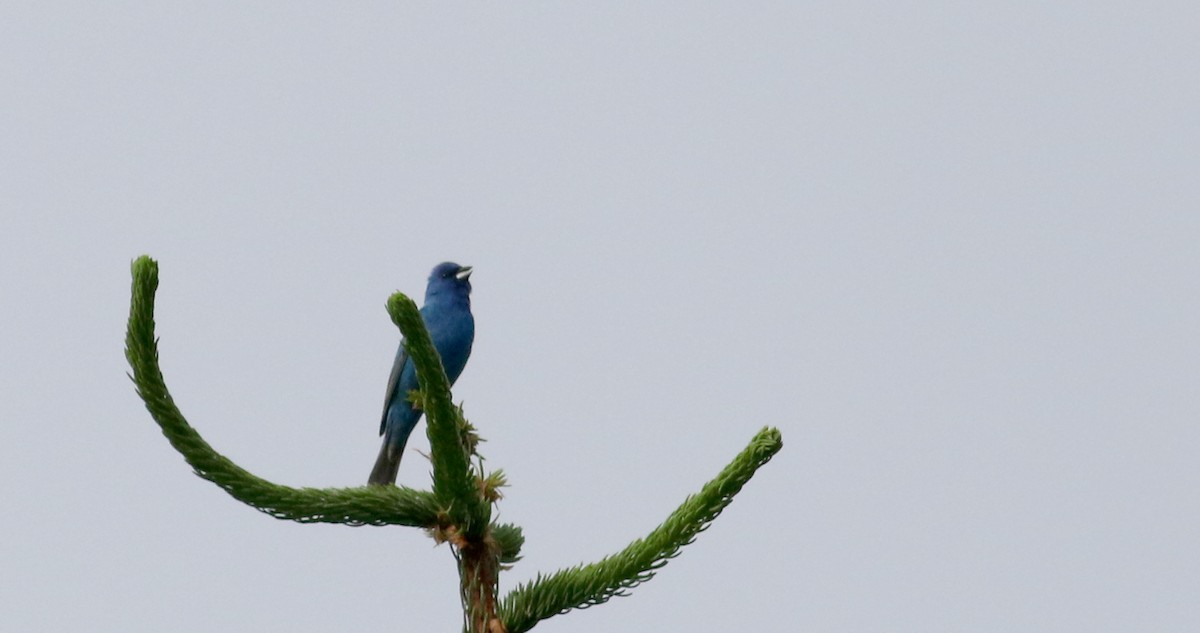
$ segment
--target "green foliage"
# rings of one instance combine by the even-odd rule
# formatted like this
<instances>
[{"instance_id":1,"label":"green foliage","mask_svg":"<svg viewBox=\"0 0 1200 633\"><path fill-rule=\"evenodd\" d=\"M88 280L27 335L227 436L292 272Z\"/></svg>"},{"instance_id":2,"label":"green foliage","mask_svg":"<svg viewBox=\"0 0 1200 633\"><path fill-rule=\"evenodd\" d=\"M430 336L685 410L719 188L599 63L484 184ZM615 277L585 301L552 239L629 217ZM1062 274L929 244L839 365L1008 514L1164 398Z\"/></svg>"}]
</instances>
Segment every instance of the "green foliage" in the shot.
<instances>
[{"instance_id":1,"label":"green foliage","mask_svg":"<svg viewBox=\"0 0 1200 633\"><path fill-rule=\"evenodd\" d=\"M518 526L510 524L499 524L492 527L492 535L498 545L500 563L510 565L520 560L520 551L525 541L522 529Z\"/></svg>"},{"instance_id":2,"label":"green foliage","mask_svg":"<svg viewBox=\"0 0 1200 633\"><path fill-rule=\"evenodd\" d=\"M646 581L710 524L747 482L782 446L780 432L766 427L719 475L674 511L662 525L620 552L595 563L564 569L519 586L501 601L496 598L499 572L519 560L524 537L520 526L491 523L492 507L506 482L502 471L485 472L476 449L481 439L452 401L444 369L414 302L399 292L390 297L386 307L400 329L421 380L420 403L426 414L433 469L433 492L393 486L318 489L284 487L251 474L217 452L185 421L167 389L159 367L153 305L158 284L158 264L145 255L133 262L132 296L125 351L138 393L165 436L199 476L217 485L235 498L273 517L307 523L321 522L354 525L399 525L426 528L438 542L449 541L459 567L465 631L523 633L544 619L575 609L600 604Z\"/></svg>"},{"instance_id":3,"label":"green foliage","mask_svg":"<svg viewBox=\"0 0 1200 633\"><path fill-rule=\"evenodd\" d=\"M275 484L250 473L215 451L187 422L175 404L164 382L158 363L157 340L155 336L154 303L158 282L158 264L144 255L133 263L132 300L126 340L126 355L133 372L131 376L148 410L174 448L181 453L197 475L215 484L240 501L274 517L306 523L320 522L356 525L397 525L429 527L437 524L440 506L434 494L409 488L366 487L345 489L294 488Z\"/></svg>"},{"instance_id":4,"label":"green foliage","mask_svg":"<svg viewBox=\"0 0 1200 633\"><path fill-rule=\"evenodd\" d=\"M446 508L449 522L468 538L480 538L490 522L490 506L478 494L475 475L470 468L470 456L463 442L463 428L467 425L459 409L453 405L450 395L449 383L434 345L425 327L416 304L404 294L397 292L388 299L387 308L392 320L404 334L405 348L415 365L421 386L420 405L425 412L427 433L431 446L431 459L433 466L433 492L442 508Z\"/></svg>"},{"instance_id":5,"label":"green foliage","mask_svg":"<svg viewBox=\"0 0 1200 633\"><path fill-rule=\"evenodd\" d=\"M691 496L661 525L644 538L633 542L620 553L607 557L596 563L569 568L519 586L504 599L499 610L507 633L521 633L530 629L540 620L577 608L583 608L602 603L652 578L656 570L664 566L710 524L749 480L757 469L771 459L782 446L781 435L776 428L763 428L740 454L696 495Z\"/></svg>"}]
</instances>

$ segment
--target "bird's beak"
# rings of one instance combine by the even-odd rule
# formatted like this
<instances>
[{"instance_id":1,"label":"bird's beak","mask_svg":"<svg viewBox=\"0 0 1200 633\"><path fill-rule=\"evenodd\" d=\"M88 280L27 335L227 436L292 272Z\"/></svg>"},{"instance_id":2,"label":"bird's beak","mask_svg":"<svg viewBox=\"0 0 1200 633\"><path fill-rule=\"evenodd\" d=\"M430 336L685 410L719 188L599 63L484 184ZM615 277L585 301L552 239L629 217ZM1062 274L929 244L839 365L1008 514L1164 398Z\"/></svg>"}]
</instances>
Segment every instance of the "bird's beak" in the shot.
<instances>
[{"instance_id":1,"label":"bird's beak","mask_svg":"<svg viewBox=\"0 0 1200 633\"><path fill-rule=\"evenodd\" d=\"M455 275L456 279L463 280L467 280L473 271L473 266L463 266Z\"/></svg>"}]
</instances>

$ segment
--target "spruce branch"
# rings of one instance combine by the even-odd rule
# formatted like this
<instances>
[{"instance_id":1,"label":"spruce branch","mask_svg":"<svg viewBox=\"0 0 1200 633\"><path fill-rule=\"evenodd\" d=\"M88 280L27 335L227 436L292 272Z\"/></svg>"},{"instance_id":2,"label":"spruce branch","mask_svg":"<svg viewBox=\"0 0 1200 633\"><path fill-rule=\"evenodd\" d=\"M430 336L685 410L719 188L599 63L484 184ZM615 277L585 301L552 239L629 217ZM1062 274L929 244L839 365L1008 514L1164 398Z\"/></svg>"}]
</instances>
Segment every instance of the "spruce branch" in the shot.
<instances>
[{"instance_id":1,"label":"spruce branch","mask_svg":"<svg viewBox=\"0 0 1200 633\"><path fill-rule=\"evenodd\" d=\"M500 615L506 633L524 633L542 620L571 610L600 604L615 596L626 595L628 590L649 579L712 522L762 465L769 461L782 446L781 434L776 428L763 428L738 456L698 493L690 497L661 525L644 538L633 542L622 551L592 564L564 569L547 576L539 575L534 581L520 585L506 596L500 606Z\"/></svg>"},{"instance_id":2,"label":"spruce branch","mask_svg":"<svg viewBox=\"0 0 1200 633\"><path fill-rule=\"evenodd\" d=\"M502 601L497 599L499 573L518 560L524 539L520 526L491 523L492 507L506 482L502 470L486 473L476 449L481 439L452 400L444 369L414 302L399 292L388 299L387 310L404 337L406 348L420 377L420 391L409 396L425 411L434 481L432 493L394 485L323 489L283 487L250 473L216 451L187 423L168 392L159 365L153 305L158 283L158 264L146 255L132 262L132 295L126 342L126 354L138 393L165 436L199 476L217 485L235 498L273 517L306 523L319 522L359 525L402 525L426 528L438 543L448 541L458 565L465 629L471 633L522 633L551 616L602 603L646 581L710 524L749 480L783 445L778 429L766 428L716 477L674 511L662 525L616 554L595 563L565 569L520 585Z\"/></svg>"},{"instance_id":3,"label":"spruce branch","mask_svg":"<svg viewBox=\"0 0 1200 633\"><path fill-rule=\"evenodd\" d=\"M449 383L437 351L414 302L402 293L397 292L390 297L387 304L389 314L404 336L405 349L414 363L421 387L420 404L425 413L427 433L431 446L431 459L433 467L433 493L442 507L447 509L449 520L467 538L479 538L490 522L490 505L481 498L470 465L470 454L463 441L462 429L468 426L459 408L454 405L450 397Z\"/></svg>"},{"instance_id":4,"label":"spruce branch","mask_svg":"<svg viewBox=\"0 0 1200 633\"><path fill-rule=\"evenodd\" d=\"M181 453L197 475L215 484L240 501L276 518L306 523L319 522L355 525L401 525L430 528L438 523L439 504L434 494L409 488L386 487L336 488L331 489L293 488L273 483L250 473L214 450L186 420L175 404L166 386L159 366L154 317L154 303L158 282L158 263L146 255L132 262L132 299L126 339L126 356L132 368L131 378L148 410L174 448Z\"/></svg>"}]
</instances>

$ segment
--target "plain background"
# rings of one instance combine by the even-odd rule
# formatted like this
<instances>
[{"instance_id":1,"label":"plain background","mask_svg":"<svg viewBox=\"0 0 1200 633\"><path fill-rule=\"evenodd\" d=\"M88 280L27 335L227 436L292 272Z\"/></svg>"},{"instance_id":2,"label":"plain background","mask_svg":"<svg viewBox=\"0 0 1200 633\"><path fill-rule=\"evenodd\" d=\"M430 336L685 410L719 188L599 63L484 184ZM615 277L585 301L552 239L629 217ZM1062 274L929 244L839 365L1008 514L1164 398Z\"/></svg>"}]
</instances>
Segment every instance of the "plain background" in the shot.
<instances>
[{"instance_id":1,"label":"plain background","mask_svg":"<svg viewBox=\"0 0 1200 633\"><path fill-rule=\"evenodd\" d=\"M483 454L512 480L500 517L523 526L529 542L502 587L613 552L650 530L768 424L780 427L786 445L706 533L631 597L541 623L543 631L1183 631L1200 629L1200 389L1200 213L1200 21L1194 3L642 3L251 3L5 3L0 12L0 502L0 628L9 631L450 631L460 626L453 558L417 530L298 525L266 518L195 477L160 435L127 380L122 349L131 259L146 252L162 263L158 318L164 376L184 414L216 448L262 477L297 486L361 484L374 460L384 387L398 336L382 305L397 288L420 299L430 267L446 258L475 266L476 350L454 393L488 441ZM399 474L406 485L429 485L422 425Z\"/></svg>"}]
</instances>

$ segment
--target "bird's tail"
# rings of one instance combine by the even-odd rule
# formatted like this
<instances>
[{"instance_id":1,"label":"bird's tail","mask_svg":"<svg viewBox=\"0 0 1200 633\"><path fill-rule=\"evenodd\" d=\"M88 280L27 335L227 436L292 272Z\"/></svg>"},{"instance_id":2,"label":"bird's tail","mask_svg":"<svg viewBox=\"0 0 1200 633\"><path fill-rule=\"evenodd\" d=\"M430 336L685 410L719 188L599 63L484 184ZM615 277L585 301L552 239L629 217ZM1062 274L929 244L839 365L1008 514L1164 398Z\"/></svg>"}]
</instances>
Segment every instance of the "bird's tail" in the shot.
<instances>
[{"instance_id":1,"label":"bird's tail","mask_svg":"<svg viewBox=\"0 0 1200 633\"><path fill-rule=\"evenodd\" d=\"M381 449L376 462L369 476L368 485L393 485L396 481L403 451L404 445L394 446L389 437L385 434Z\"/></svg>"}]
</instances>

